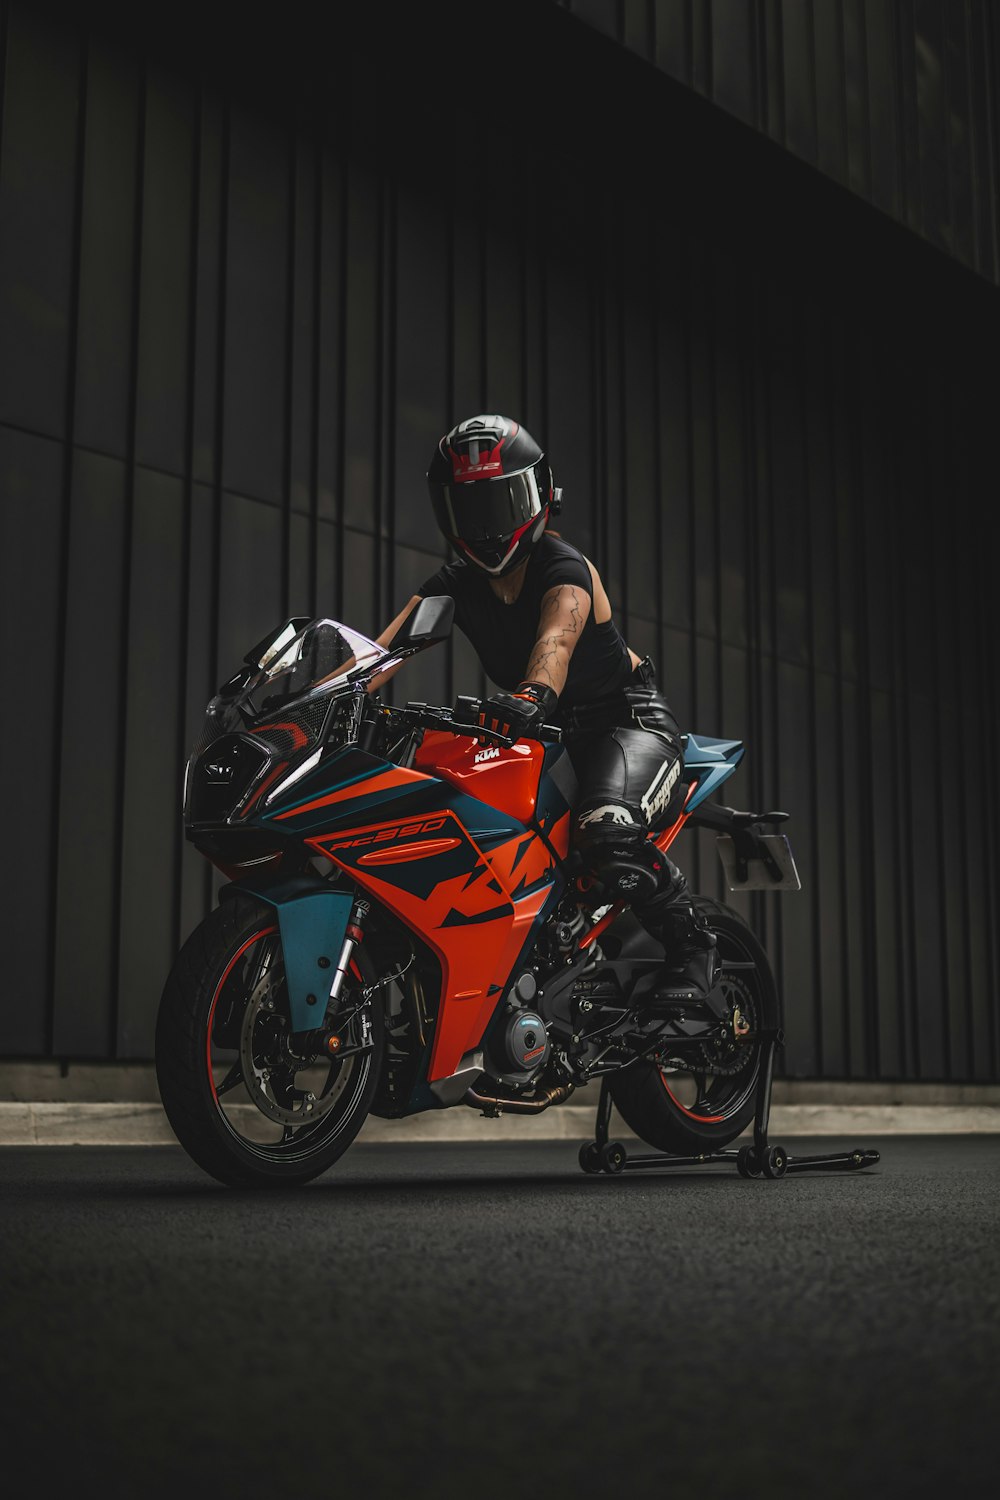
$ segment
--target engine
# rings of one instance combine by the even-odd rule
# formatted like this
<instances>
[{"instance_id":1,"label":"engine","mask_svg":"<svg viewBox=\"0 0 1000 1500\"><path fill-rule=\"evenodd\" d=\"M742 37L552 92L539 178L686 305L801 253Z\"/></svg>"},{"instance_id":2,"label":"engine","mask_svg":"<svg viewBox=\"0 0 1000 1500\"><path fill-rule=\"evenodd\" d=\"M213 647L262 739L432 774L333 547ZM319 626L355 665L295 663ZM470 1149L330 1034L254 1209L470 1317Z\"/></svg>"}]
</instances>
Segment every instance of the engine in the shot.
<instances>
[{"instance_id":1,"label":"engine","mask_svg":"<svg viewBox=\"0 0 1000 1500\"><path fill-rule=\"evenodd\" d=\"M515 978L484 1039L484 1054L488 1073L497 1080L516 1087L532 1080L544 1066L550 1056L550 1043L546 1024L542 1017L532 1006L538 992L534 974L527 969Z\"/></svg>"}]
</instances>

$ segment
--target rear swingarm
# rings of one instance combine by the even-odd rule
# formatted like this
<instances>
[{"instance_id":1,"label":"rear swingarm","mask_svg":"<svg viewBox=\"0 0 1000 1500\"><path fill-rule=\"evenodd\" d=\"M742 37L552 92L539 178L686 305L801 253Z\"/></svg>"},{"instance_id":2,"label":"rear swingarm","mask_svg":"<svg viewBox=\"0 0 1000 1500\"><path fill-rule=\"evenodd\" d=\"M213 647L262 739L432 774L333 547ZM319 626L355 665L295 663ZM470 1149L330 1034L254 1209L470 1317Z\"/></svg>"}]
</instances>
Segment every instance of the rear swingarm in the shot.
<instances>
[{"instance_id":1,"label":"rear swingarm","mask_svg":"<svg viewBox=\"0 0 1000 1500\"><path fill-rule=\"evenodd\" d=\"M753 1145L687 1156L661 1152L629 1154L622 1142L609 1140L612 1099L606 1075L602 1082L595 1129L595 1139L580 1147L579 1159L582 1169L589 1174L606 1173L616 1175L624 1171L651 1168L700 1166L712 1162L730 1162L735 1164L741 1177L777 1179L791 1172L811 1171L855 1171L879 1163L880 1152L867 1148L855 1148L851 1152L793 1157L782 1146L769 1144L768 1133L775 1049L783 1043L783 1033L778 1029L758 1033L764 1048L756 1090Z\"/></svg>"}]
</instances>

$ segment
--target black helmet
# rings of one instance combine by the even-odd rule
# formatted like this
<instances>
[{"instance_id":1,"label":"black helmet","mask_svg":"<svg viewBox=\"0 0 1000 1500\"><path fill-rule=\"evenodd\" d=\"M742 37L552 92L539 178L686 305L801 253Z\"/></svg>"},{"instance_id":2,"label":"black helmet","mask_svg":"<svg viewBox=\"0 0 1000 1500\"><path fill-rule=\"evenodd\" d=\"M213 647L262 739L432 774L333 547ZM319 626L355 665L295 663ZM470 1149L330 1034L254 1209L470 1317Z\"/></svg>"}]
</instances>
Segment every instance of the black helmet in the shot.
<instances>
[{"instance_id":1,"label":"black helmet","mask_svg":"<svg viewBox=\"0 0 1000 1500\"><path fill-rule=\"evenodd\" d=\"M426 475L435 516L442 533L471 562L496 578L519 566L543 534L555 495L551 472L540 447L521 425L500 415L480 415L459 423L439 442Z\"/></svg>"}]
</instances>

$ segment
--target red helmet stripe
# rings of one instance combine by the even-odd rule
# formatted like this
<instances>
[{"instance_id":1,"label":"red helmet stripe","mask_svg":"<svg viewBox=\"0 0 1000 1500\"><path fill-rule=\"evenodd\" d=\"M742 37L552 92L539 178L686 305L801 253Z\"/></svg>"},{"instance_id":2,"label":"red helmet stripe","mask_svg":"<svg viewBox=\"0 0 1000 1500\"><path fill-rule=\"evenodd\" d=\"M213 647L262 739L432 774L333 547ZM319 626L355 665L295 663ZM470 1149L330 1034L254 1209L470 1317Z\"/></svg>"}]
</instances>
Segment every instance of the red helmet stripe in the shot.
<instances>
[{"instance_id":1,"label":"red helmet stripe","mask_svg":"<svg viewBox=\"0 0 1000 1500\"><path fill-rule=\"evenodd\" d=\"M509 544L503 558L496 568L486 568L469 545L456 536L452 538L453 543L480 567L491 573L499 572L506 566L521 540L528 530L536 525L539 519L538 515L530 518L511 535ZM539 514L545 514L545 510Z\"/></svg>"}]
</instances>

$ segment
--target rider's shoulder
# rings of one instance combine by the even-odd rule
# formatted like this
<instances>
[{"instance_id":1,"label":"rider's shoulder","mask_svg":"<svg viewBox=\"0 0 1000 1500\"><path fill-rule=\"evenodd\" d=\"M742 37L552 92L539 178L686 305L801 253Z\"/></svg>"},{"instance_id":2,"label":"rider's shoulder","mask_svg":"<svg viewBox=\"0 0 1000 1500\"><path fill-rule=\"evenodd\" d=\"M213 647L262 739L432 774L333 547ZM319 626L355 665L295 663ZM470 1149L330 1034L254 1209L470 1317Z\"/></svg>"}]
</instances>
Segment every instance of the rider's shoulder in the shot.
<instances>
[{"instance_id":1,"label":"rider's shoulder","mask_svg":"<svg viewBox=\"0 0 1000 1500\"><path fill-rule=\"evenodd\" d=\"M547 579L551 578L552 584L565 583L581 584L589 589L591 583L592 567L582 552L560 535L546 531L539 544L540 573Z\"/></svg>"}]
</instances>

